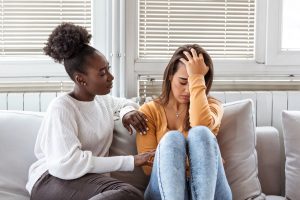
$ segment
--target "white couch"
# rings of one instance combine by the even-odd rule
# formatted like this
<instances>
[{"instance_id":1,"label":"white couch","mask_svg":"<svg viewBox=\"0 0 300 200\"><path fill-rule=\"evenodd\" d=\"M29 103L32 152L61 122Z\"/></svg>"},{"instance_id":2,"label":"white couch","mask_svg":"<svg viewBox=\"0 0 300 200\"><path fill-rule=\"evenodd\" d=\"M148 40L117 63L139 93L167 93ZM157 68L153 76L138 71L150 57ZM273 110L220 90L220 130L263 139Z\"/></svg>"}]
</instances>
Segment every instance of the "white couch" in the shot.
<instances>
[{"instance_id":1,"label":"white couch","mask_svg":"<svg viewBox=\"0 0 300 200\"><path fill-rule=\"evenodd\" d=\"M33 152L36 135L43 116L41 112L15 111L10 111L0 110L0 155L1 159L0 166L0 200L26 200L30 198L25 188L25 184L27 180L28 167L34 162L35 158ZM258 162L258 174L262 188L263 193L267 194L266 199L273 200L285 199L282 197L284 189L282 185L284 177L282 173L282 165L284 157L282 157L282 150L280 144L280 134L274 127L266 126L264 127L257 127L256 132L257 142L256 146ZM114 139L111 149L111 155L136 154L135 142L135 138L129 135L121 124L120 120L116 120ZM145 186L148 180L143 174L141 169L137 169L133 172L127 173L112 173L114 177L121 179L130 183L142 190ZM213 94L224 102L252 97L253 92L240 93L236 93L228 99L228 93L221 92ZM256 114L260 103L257 97L262 98L260 95L264 96L264 94L256 94L255 101ZM258 116L256 120L268 118L265 116ZM256 124L265 125L257 120ZM265 94L269 97L269 92Z\"/></svg>"},{"instance_id":2,"label":"white couch","mask_svg":"<svg viewBox=\"0 0 300 200\"><path fill-rule=\"evenodd\" d=\"M27 191L25 189L25 185L27 178L28 168L35 159L33 152L36 134L42 119L42 113L19 111L0 111L0 154L1 158L0 169L0 200L28 200L29 198ZM279 147L279 140L277 130L267 128L266 130L259 128L258 131L258 150L259 168L260 172L264 171L267 173L260 173L262 184L266 194L277 194L280 192L279 188L280 170ZM134 137L130 136L121 126L121 122L117 119L116 124L116 129L114 141L111 150L111 154L134 154L136 153ZM136 169L136 171L132 173L114 173L113 176L126 181L134 185L140 189L143 189L147 182L147 178L143 174L141 169ZM269 161L263 158L266 154ZM126 146L126 149L122 148Z\"/></svg>"}]
</instances>

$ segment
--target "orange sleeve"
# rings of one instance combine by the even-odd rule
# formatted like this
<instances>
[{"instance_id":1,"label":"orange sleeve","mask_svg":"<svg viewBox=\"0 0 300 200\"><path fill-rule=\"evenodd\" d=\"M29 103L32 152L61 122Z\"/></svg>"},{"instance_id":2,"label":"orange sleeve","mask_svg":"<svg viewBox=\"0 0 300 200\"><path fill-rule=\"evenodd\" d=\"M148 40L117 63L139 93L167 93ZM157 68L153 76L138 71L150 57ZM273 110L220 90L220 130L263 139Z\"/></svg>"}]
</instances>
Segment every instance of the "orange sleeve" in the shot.
<instances>
[{"instance_id":1,"label":"orange sleeve","mask_svg":"<svg viewBox=\"0 0 300 200\"><path fill-rule=\"evenodd\" d=\"M207 97L206 92L206 87L205 83L204 76L198 75L197 74L189 77L188 79L189 83L190 97L190 109L189 107L190 123L191 127L202 125L208 127L216 136L218 132L223 114L223 109L222 105L218 100L211 97Z\"/></svg>"},{"instance_id":2,"label":"orange sleeve","mask_svg":"<svg viewBox=\"0 0 300 200\"><path fill-rule=\"evenodd\" d=\"M140 107L140 111L144 113L147 117L148 121L147 123L149 130L148 130L146 135L142 135L139 133L136 134L136 139L137 149L138 153L142 153L156 149L158 144L156 134L156 129L157 123L156 125L157 120L155 118L155 114L153 113L151 113L151 103L153 104L154 102L150 102ZM153 167L148 166L144 166L142 167L145 174L149 176L151 174L152 168Z\"/></svg>"}]
</instances>

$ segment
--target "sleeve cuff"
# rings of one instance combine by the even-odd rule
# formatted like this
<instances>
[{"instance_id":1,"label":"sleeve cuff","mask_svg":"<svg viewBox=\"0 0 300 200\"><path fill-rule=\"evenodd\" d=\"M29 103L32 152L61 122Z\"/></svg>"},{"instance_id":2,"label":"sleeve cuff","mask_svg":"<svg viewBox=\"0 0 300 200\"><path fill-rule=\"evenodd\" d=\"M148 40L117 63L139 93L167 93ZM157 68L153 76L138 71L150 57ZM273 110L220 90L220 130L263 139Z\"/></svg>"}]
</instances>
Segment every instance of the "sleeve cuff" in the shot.
<instances>
[{"instance_id":1,"label":"sleeve cuff","mask_svg":"<svg viewBox=\"0 0 300 200\"><path fill-rule=\"evenodd\" d=\"M117 171L133 171L134 169L134 156L130 155L126 156L122 156L106 157L94 157L92 161L92 166L90 170L90 173L105 173Z\"/></svg>"},{"instance_id":2,"label":"sleeve cuff","mask_svg":"<svg viewBox=\"0 0 300 200\"><path fill-rule=\"evenodd\" d=\"M198 87L200 87L198 86L205 88L206 88L205 80L203 75L195 74L190 76L189 77L188 79L190 92L193 88Z\"/></svg>"},{"instance_id":3,"label":"sleeve cuff","mask_svg":"<svg viewBox=\"0 0 300 200\"><path fill-rule=\"evenodd\" d=\"M203 75L195 74L194 74L188 77L189 82L190 81L194 81L199 80L201 82L205 83L205 80Z\"/></svg>"},{"instance_id":4,"label":"sleeve cuff","mask_svg":"<svg viewBox=\"0 0 300 200\"><path fill-rule=\"evenodd\" d=\"M128 171L133 171L135 167L134 164L134 156L131 155L129 156L128 157L129 162L128 160L129 163L128 168Z\"/></svg>"},{"instance_id":5,"label":"sleeve cuff","mask_svg":"<svg viewBox=\"0 0 300 200\"><path fill-rule=\"evenodd\" d=\"M129 112L134 111L132 110L137 110L132 106L127 106L123 108L120 110L120 120L121 118L121 121L124 116L125 115Z\"/></svg>"}]
</instances>

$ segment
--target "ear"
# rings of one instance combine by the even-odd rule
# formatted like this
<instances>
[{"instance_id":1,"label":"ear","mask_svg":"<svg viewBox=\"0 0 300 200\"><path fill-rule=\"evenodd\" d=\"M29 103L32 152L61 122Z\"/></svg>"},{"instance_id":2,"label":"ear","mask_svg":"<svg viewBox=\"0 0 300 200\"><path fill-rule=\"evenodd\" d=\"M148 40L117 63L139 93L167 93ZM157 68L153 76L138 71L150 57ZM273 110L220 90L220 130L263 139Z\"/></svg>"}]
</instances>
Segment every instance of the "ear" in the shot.
<instances>
[{"instance_id":1,"label":"ear","mask_svg":"<svg viewBox=\"0 0 300 200\"><path fill-rule=\"evenodd\" d=\"M83 74L79 73L75 73L74 75L74 79L75 83L81 86L86 86L87 84L85 80L85 78Z\"/></svg>"}]
</instances>

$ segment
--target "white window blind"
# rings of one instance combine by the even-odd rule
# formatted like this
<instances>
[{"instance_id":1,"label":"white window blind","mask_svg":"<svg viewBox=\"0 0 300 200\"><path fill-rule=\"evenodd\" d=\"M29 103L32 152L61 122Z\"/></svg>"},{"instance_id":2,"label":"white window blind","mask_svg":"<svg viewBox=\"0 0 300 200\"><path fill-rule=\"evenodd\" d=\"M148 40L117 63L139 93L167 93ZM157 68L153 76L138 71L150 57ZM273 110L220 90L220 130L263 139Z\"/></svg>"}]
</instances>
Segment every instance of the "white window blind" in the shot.
<instances>
[{"instance_id":1,"label":"white window blind","mask_svg":"<svg viewBox=\"0 0 300 200\"><path fill-rule=\"evenodd\" d=\"M0 0L0 53L1 57L15 57L22 56L26 57L39 56L43 54L42 48L43 48L49 35L54 28L62 22L72 22L77 25L81 25L85 27L90 31L91 29L91 0Z\"/></svg>"},{"instance_id":2,"label":"white window blind","mask_svg":"<svg viewBox=\"0 0 300 200\"><path fill-rule=\"evenodd\" d=\"M139 23L138 31L139 35L138 40L138 59L166 59L170 58L176 48L184 44L197 43L208 51L213 58L220 59L254 59L255 11L255 0L139 0Z\"/></svg>"}]
</instances>

